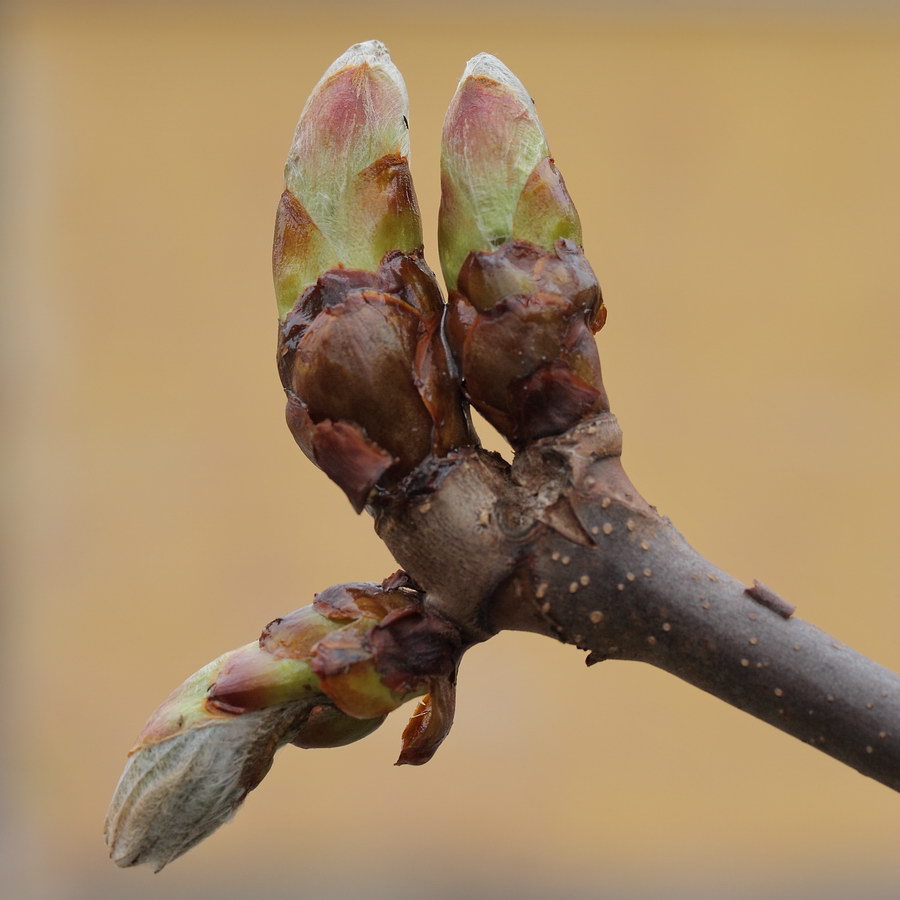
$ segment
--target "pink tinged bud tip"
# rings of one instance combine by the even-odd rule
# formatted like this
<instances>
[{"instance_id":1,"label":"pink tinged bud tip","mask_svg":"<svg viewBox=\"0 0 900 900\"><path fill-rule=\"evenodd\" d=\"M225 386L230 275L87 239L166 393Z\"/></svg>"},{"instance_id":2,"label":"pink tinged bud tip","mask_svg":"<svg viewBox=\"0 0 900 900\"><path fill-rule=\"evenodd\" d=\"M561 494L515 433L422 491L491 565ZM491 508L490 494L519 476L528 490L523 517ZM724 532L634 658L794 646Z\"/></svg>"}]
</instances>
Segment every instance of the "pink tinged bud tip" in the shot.
<instances>
[{"instance_id":1,"label":"pink tinged bud tip","mask_svg":"<svg viewBox=\"0 0 900 900\"><path fill-rule=\"evenodd\" d=\"M483 52L468 62L444 121L441 161L442 171L442 195L439 228L441 263L449 290L455 288L458 273L469 252L491 250L511 240L529 241L550 250L559 238L581 243L580 221L559 172L556 168L532 99L521 82L501 61Z\"/></svg>"},{"instance_id":2,"label":"pink tinged bud tip","mask_svg":"<svg viewBox=\"0 0 900 900\"><path fill-rule=\"evenodd\" d=\"M285 318L302 291L327 270L343 267L374 271L386 253L394 249L410 253L423 245L419 212L408 166L409 141L407 92L401 75L381 42L369 41L349 47L326 71L308 98L297 126L285 168L285 187L276 218L273 270L280 318Z\"/></svg>"}]
</instances>

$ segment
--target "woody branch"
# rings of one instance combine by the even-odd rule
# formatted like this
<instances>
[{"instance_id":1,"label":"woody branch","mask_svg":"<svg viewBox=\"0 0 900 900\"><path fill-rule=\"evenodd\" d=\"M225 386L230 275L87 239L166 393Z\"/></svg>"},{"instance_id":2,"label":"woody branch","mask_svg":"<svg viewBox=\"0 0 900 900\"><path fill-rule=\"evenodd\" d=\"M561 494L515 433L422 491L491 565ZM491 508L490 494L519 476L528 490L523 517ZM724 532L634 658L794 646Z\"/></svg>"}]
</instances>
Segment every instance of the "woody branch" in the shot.
<instances>
[{"instance_id":1,"label":"woody branch","mask_svg":"<svg viewBox=\"0 0 900 900\"><path fill-rule=\"evenodd\" d=\"M112 856L120 866L148 862L160 868L218 827L265 775L279 746L333 746L362 738L409 698L421 697L404 735L399 763L422 764L434 753L452 725L457 667L466 648L505 629L537 632L588 651L587 662L634 659L657 665L900 791L900 678L793 615L792 606L758 582L746 587L702 558L638 492L621 466L622 437L605 392L594 334L604 326L607 311L595 276L583 253L580 222L526 90L504 64L483 53L469 62L446 116L442 149L441 262L449 294L447 305L423 256L421 225L408 165L408 116L404 83L382 44L370 42L352 47L328 69L303 109L285 169L285 189L278 208L273 262L279 313L278 368L287 399L287 424L302 451L342 489L357 512L365 508L403 570L379 585L343 585L321 592L312 604L267 625L258 641L226 654L187 680L157 711L140 737L116 791L106 827ZM480 448L468 414L469 403L506 437L516 453L512 464Z\"/></svg>"}]
</instances>

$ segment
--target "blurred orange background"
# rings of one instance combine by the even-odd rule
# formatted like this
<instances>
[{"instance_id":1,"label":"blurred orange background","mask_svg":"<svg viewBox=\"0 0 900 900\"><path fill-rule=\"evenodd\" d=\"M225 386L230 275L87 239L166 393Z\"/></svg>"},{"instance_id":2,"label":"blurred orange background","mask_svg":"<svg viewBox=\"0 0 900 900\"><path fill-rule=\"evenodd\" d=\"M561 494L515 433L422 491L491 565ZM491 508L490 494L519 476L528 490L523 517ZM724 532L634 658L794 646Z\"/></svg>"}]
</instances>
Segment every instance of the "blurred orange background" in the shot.
<instances>
[{"instance_id":1,"label":"blurred orange background","mask_svg":"<svg viewBox=\"0 0 900 900\"><path fill-rule=\"evenodd\" d=\"M440 121L466 59L484 49L499 55L528 85L583 221L586 249L601 279L611 316L599 339L609 393L626 434L625 465L638 485L712 561L747 581L757 576L799 606L799 613L884 664L899 668L900 334L900 12L895 4L510 2L409 5L385 3L8 3L3 13L3 216L4 524L2 870L5 897L46 899L136 898L701 897L893 897L900 874L900 797L818 752L658 671L627 662L586 669L579 652L531 635L505 634L472 651L461 669L457 725L433 761L422 769L394 768L404 710L361 743L335 751L286 750L234 821L157 877L145 870L119 871L107 860L101 834L104 811L132 741L152 709L190 672L336 581L382 578L395 567L370 526L292 444L274 365L275 316L268 257L283 160L304 98L328 63L351 43L377 36L388 44L410 87L413 170L434 266Z\"/></svg>"}]
</instances>

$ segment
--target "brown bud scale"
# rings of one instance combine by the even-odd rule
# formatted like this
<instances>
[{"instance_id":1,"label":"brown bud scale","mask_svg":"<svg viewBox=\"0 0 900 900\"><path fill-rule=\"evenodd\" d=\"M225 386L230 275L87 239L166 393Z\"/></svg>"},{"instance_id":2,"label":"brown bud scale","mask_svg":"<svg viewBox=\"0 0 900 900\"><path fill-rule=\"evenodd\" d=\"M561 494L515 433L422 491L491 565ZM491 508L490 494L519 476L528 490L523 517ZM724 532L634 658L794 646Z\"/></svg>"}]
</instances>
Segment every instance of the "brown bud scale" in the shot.
<instances>
[{"instance_id":1,"label":"brown bud scale","mask_svg":"<svg viewBox=\"0 0 900 900\"><path fill-rule=\"evenodd\" d=\"M305 453L343 489L358 512L364 507L374 486L391 487L426 458L472 442L472 432L452 363L446 351L440 326L443 306L433 274L418 254L388 253L376 273L350 269L330 269L302 294L279 328L278 367L287 396L287 419L293 435Z\"/></svg>"},{"instance_id":2,"label":"brown bud scale","mask_svg":"<svg viewBox=\"0 0 900 900\"><path fill-rule=\"evenodd\" d=\"M564 432L579 421L608 410L609 406L602 380L599 357L592 334L605 323L605 308L597 281L580 248L568 240L558 240L551 251L525 241L510 241L494 251L471 253L460 270L457 289L450 298L447 334L471 403L518 448L533 439Z\"/></svg>"}]
</instances>

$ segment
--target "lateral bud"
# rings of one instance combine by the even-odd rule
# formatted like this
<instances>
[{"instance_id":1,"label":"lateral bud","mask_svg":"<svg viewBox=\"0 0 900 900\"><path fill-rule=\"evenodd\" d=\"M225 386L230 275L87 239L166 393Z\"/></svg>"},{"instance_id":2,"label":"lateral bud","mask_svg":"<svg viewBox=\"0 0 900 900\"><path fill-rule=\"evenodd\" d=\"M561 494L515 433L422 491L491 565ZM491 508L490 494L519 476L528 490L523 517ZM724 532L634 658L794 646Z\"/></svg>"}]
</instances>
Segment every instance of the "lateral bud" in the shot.
<instances>
[{"instance_id":1,"label":"lateral bud","mask_svg":"<svg viewBox=\"0 0 900 900\"><path fill-rule=\"evenodd\" d=\"M248 794L270 770L276 750L289 743L305 748L338 746L358 740L378 728L387 714L411 698L425 694L442 697L432 725L413 740L404 731L404 747L412 746L416 764L427 760L451 725L457 665L464 648L458 630L424 608L422 595L401 572L379 585L359 583L335 586L319 593L312 604L268 624L257 641L223 655L184 681L153 714L137 740L114 794L104 828L111 857L120 867L148 863L158 871L229 820Z\"/></svg>"}]
</instances>

